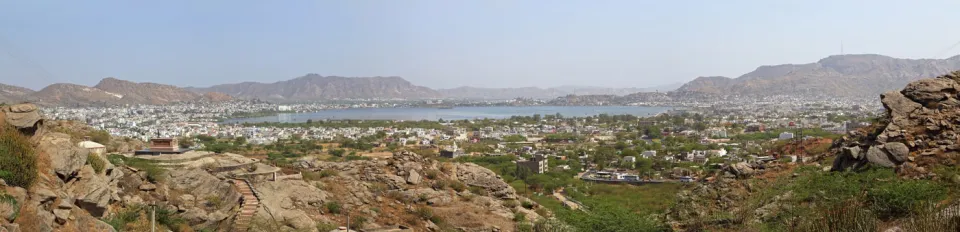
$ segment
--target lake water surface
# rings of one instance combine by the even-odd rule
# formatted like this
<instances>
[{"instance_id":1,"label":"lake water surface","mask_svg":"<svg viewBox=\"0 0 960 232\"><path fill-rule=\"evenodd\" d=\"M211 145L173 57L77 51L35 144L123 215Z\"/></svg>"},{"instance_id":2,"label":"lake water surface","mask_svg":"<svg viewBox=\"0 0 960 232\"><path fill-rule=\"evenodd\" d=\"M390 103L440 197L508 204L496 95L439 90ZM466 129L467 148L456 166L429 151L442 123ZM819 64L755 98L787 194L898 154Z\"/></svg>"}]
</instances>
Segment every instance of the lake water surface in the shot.
<instances>
[{"instance_id":1,"label":"lake water surface","mask_svg":"<svg viewBox=\"0 0 960 232\"><path fill-rule=\"evenodd\" d=\"M305 122L309 120L339 119L374 120L436 120L440 119L449 120L478 119L486 118L495 119L501 119L513 116L531 116L535 114L546 115L554 115L558 113L565 117L577 117L590 116L602 114L617 115L629 114L641 117L651 116L673 109L669 107L623 106L527 106L525 107L458 107L450 109L428 108L366 108L329 110L307 113L290 113L274 116L232 119L225 121L227 123L242 122Z\"/></svg>"}]
</instances>

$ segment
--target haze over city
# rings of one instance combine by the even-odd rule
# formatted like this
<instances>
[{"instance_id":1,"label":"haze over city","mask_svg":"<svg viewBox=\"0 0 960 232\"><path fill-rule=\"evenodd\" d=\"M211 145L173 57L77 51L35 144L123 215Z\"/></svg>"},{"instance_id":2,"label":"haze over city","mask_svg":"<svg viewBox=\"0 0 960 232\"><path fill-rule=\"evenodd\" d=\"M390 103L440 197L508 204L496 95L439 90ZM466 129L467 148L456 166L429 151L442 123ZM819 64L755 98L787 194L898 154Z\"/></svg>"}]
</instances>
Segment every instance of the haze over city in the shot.
<instances>
[{"instance_id":1,"label":"haze over city","mask_svg":"<svg viewBox=\"0 0 960 232\"><path fill-rule=\"evenodd\" d=\"M246 81L275 82L313 73L347 77L400 76L415 84L434 88L473 87L551 87L565 85L616 87L648 87L688 81L699 76L738 76L764 64L809 63L842 52L849 54L870 53L902 58L946 58L958 52L950 47L960 39L960 32L952 30L950 16L960 3L953 1L776 1L606 1L602 2L552 1L423 1L290 1L283 4L252 1L183 1L141 2L117 1L76 2L46 1L5 1L0 6L0 82L36 89L58 82L92 85L104 77L187 86L205 86Z\"/></svg>"}]
</instances>

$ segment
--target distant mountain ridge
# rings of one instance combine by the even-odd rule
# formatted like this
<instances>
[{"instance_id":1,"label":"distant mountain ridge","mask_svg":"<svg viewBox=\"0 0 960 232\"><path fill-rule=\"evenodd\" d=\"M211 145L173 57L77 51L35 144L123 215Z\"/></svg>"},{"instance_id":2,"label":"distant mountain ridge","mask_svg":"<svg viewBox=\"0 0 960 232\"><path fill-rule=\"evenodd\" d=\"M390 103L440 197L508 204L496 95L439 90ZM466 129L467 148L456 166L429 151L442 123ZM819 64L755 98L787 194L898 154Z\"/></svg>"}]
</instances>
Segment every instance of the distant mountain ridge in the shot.
<instances>
[{"instance_id":1,"label":"distant mountain ridge","mask_svg":"<svg viewBox=\"0 0 960 232\"><path fill-rule=\"evenodd\" d=\"M21 101L27 100L29 95L34 93L36 91L26 88L12 85L0 84L0 102L13 104L14 103L18 103Z\"/></svg>"},{"instance_id":2,"label":"distant mountain ridge","mask_svg":"<svg viewBox=\"0 0 960 232\"><path fill-rule=\"evenodd\" d=\"M818 95L840 97L873 97L886 91L900 89L911 81L922 78L938 76L960 69L960 55L944 59L901 59L881 55L863 54L861 55L836 55L823 58L815 63L801 64L789 64L762 66L753 71L734 78L714 76L697 78L681 86L677 91L685 91L718 94L731 94L764 96L771 95Z\"/></svg>"},{"instance_id":3,"label":"distant mountain ridge","mask_svg":"<svg viewBox=\"0 0 960 232\"><path fill-rule=\"evenodd\" d=\"M159 105L177 102L200 101L224 101L232 99L232 97L219 93L199 94L176 86L152 83L138 83L109 77L103 79L94 87L68 83L58 83L52 84L38 91L34 91L23 87L0 84L0 102L7 103L32 102L42 105L55 106L103 106L127 104L146 104Z\"/></svg>"},{"instance_id":4,"label":"distant mountain ridge","mask_svg":"<svg viewBox=\"0 0 960 232\"><path fill-rule=\"evenodd\" d=\"M960 69L960 55L944 59L902 59L880 55L865 54L861 55L838 55L826 57L814 63L770 65L760 66L753 71L734 78L718 76L699 77L687 83L645 88L614 88L579 86L501 88L462 87L436 90L413 84L401 77L345 77L310 74L292 79L270 83L249 82L216 85L204 88L182 87L153 83L139 83L106 77L93 87L73 84L53 84L37 91L21 87L0 84L0 102L12 103L22 101L31 101L47 105L105 105L128 104L163 104L188 101L222 101L234 98L255 99L283 102L362 99L399 100L432 99L511 99L518 98L555 99L562 104L575 104L605 101L611 99L621 102L645 102L696 98L708 99L725 96L742 95L749 96L804 95L836 97L873 97L886 91L900 89L908 82L922 78L942 75Z\"/></svg>"},{"instance_id":5,"label":"distant mountain ridge","mask_svg":"<svg viewBox=\"0 0 960 232\"><path fill-rule=\"evenodd\" d=\"M419 99L438 98L443 97L440 93L430 88L414 85L400 77L361 77L353 78L334 76L323 76L316 74L310 74L289 80L270 83L248 82L233 84L225 84L217 85L206 88L190 88L195 92L207 92L211 91L222 92L235 97L244 98L256 98L268 100L287 101L307 101L341 99Z\"/></svg>"}]
</instances>

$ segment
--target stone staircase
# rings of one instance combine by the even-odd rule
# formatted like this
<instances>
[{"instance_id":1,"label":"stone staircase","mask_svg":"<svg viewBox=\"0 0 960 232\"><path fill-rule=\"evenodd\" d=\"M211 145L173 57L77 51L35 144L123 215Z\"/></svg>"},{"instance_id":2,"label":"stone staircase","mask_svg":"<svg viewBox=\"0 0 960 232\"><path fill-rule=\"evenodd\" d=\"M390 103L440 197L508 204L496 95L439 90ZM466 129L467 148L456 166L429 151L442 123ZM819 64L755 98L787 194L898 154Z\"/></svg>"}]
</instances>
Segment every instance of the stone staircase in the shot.
<instances>
[{"instance_id":1,"label":"stone staircase","mask_svg":"<svg viewBox=\"0 0 960 232\"><path fill-rule=\"evenodd\" d=\"M257 195L251 184L248 181L240 179L235 179L232 181L242 195L242 202L240 210L234 221L233 231L241 232L247 230L253 217L256 213L259 206L259 200Z\"/></svg>"}]
</instances>

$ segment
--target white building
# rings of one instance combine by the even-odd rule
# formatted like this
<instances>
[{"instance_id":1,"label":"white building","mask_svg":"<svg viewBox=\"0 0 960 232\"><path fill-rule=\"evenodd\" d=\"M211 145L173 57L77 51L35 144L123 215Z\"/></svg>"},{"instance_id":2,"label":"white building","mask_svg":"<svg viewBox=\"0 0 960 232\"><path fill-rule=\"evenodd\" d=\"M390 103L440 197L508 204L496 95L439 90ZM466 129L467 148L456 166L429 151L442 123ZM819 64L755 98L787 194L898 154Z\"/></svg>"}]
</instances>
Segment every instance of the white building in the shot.
<instances>
[{"instance_id":1,"label":"white building","mask_svg":"<svg viewBox=\"0 0 960 232\"><path fill-rule=\"evenodd\" d=\"M641 156L644 158L652 158L656 156L656 151L652 150L648 150L641 153Z\"/></svg>"},{"instance_id":2,"label":"white building","mask_svg":"<svg viewBox=\"0 0 960 232\"><path fill-rule=\"evenodd\" d=\"M790 132L782 132L779 136L779 140L783 140L792 139L794 138L794 134Z\"/></svg>"},{"instance_id":3,"label":"white building","mask_svg":"<svg viewBox=\"0 0 960 232\"><path fill-rule=\"evenodd\" d=\"M100 155L106 153L106 147L103 145L95 142L89 141L83 141L76 144L80 147L88 150L90 153Z\"/></svg>"}]
</instances>

